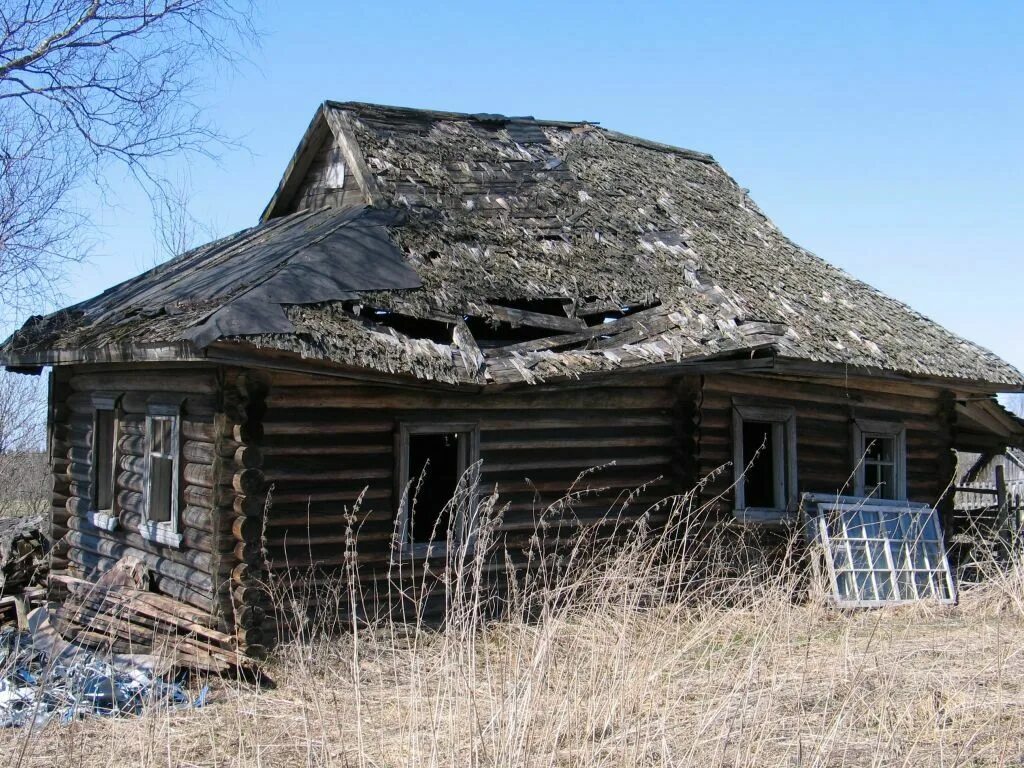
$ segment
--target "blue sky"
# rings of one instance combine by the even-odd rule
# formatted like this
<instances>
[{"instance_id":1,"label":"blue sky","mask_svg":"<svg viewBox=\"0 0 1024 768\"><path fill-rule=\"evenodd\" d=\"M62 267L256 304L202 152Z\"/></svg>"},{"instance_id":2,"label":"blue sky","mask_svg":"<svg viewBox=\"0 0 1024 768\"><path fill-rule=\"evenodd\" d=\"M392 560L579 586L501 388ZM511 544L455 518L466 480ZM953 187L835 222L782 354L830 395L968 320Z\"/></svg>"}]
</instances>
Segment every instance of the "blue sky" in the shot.
<instances>
[{"instance_id":1,"label":"blue sky","mask_svg":"<svg viewBox=\"0 0 1024 768\"><path fill-rule=\"evenodd\" d=\"M790 238L1024 369L1024 338L1020 305L1024 292L1024 148L1024 2L834 3L545 3L526 1L497 4L275 2L264 0L257 16L264 42L236 72L209 72L210 117L223 131L242 138L248 151L227 152L217 164L195 160L177 169L191 179L193 213L217 235L254 224L319 102L329 98L456 110L597 121L610 128L712 153ZM147 206L132 187L114 182L104 199L85 198L82 204L98 222L92 259L71 274L69 299L83 299L151 264L156 250Z\"/></svg>"}]
</instances>

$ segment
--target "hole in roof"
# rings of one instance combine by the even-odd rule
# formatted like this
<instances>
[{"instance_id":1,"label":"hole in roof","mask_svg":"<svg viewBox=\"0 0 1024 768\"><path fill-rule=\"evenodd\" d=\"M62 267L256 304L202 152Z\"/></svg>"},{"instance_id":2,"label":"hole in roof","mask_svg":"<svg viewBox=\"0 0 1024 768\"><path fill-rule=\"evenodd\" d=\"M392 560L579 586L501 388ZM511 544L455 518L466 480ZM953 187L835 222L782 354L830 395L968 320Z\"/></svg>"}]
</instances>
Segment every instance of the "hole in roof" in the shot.
<instances>
[{"instance_id":1,"label":"hole in roof","mask_svg":"<svg viewBox=\"0 0 1024 768\"><path fill-rule=\"evenodd\" d=\"M585 315L584 320L589 327L605 324L609 324L644 310L651 309L661 306L660 299L653 302L637 304L622 304L618 308Z\"/></svg>"},{"instance_id":2,"label":"hole in roof","mask_svg":"<svg viewBox=\"0 0 1024 768\"><path fill-rule=\"evenodd\" d=\"M419 318L380 308L361 305L357 302L347 302L345 308L351 314L372 324L381 325L391 328L408 337L418 339L428 339L437 343L448 345L452 344L454 325L437 320Z\"/></svg>"},{"instance_id":3,"label":"hole in roof","mask_svg":"<svg viewBox=\"0 0 1024 768\"><path fill-rule=\"evenodd\" d=\"M481 349L495 348L526 341L532 341L558 335L559 332L548 329L537 328L523 325L515 327L510 323L503 321L495 321L491 319L473 315L468 315L465 319L468 329Z\"/></svg>"},{"instance_id":4,"label":"hole in roof","mask_svg":"<svg viewBox=\"0 0 1024 768\"><path fill-rule=\"evenodd\" d=\"M526 299L489 299L488 303L498 306L541 314L551 315L564 318L568 316L566 310L569 303L565 298L548 298Z\"/></svg>"}]
</instances>

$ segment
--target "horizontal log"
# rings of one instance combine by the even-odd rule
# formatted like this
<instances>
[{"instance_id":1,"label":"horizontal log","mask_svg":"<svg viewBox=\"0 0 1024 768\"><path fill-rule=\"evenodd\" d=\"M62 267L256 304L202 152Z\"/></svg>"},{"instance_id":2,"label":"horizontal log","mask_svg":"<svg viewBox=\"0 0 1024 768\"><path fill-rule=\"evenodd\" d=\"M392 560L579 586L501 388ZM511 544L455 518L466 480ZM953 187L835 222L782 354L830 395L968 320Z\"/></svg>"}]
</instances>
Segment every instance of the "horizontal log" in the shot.
<instances>
[{"instance_id":1,"label":"horizontal log","mask_svg":"<svg viewBox=\"0 0 1024 768\"><path fill-rule=\"evenodd\" d=\"M232 534L235 540L246 542L254 543L260 540L263 532L262 520L257 517L239 516L234 519L232 526Z\"/></svg>"},{"instance_id":2,"label":"horizontal log","mask_svg":"<svg viewBox=\"0 0 1024 768\"><path fill-rule=\"evenodd\" d=\"M348 408L363 410L372 408L433 410L439 409L478 410L482 411L562 408L596 410L640 409L646 410L670 407L673 403L673 394L666 388L638 388L626 390L573 390L536 393L521 390L511 393L492 394L484 393L474 396L400 390L389 392L378 387L352 388L321 387L298 390L273 391L267 398L268 408L303 409Z\"/></svg>"},{"instance_id":3,"label":"horizontal log","mask_svg":"<svg viewBox=\"0 0 1024 768\"><path fill-rule=\"evenodd\" d=\"M236 442L249 444L262 442L264 434L264 425L260 422L249 422L244 424L240 423L234 424L231 429L231 436Z\"/></svg>"},{"instance_id":4,"label":"horizontal log","mask_svg":"<svg viewBox=\"0 0 1024 768\"><path fill-rule=\"evenodd\" d=\"M193 589L187 585L159 573L152 573L151 586L159 592L204 610L212 612L215 607L215 602L207 593ZM68 553L68 559L85 578L92 574L102 573L110 570L116 565L118 558L114 558L79 548L71 547Z\"/></svg>"},{"instance_id":5,"label":"horizontal log","mask_svg":"<svg viewBox=\"0 0 1024 768\"><path fill-rule=\"evenodd\" d=\"M112 565L124 557L129 556L135 557L142 561L150 572L156 576L167 578L196 593L204 596L212 607L213 582L210 575L197 569L172 562L146 551L115 540L100 536L72 530L66 535L70 546L69 555L72 560L77 558L76 550L109 560Z\"/></svg>"},{"instance_id":6,"label":"horizontal log","mask_svg":"<svg viewBox=\"0 0 1024 768\"><path fill-rule=\"evenodd\" d=\"M244 469L236 472L232 479L232 486L236 492L247 496L262 493L266 486L266 479L263 472L258 469L253 468L251 469Z\"/></svg>"},{"instance_id":7,"label":"horizontal log","mask_svg":"<svg viewBox=\"0 0 1024 768\"><path fill-rule=\"evenodd\" d=\"M225 536L219 539L213 533L183 524L180 529L182 550L192 550L205 553L230 552L233 544L229 538ZM129 532L138 532L144 518L140 515L129 513L122 513L121 518L122 527Z\"/></svg>"},{"instance_id":8,"label":"horizontal log","mask_svg":"<svg viewBox=\"0 0 1024 768\"><path fill-rule=\"evenodd\" d=\"M269 483L304 482L313 483L350 480L359 481L366 481L390 478L393 473L391 468L340 469L320 471L282 469L267 467L265 474L265 481Z\"/></svg>"},{"instance_id":9,"label":"horizontal log","mask_svg":"<svg viewBox=\"0 0 1024 768\"><path fill-rule=\"evenodd\" d=\"M114 546L128 548L147 555L146 565L151 568L150 561L160 561L163 570L152 569L158 572L186 582L185 574L191 574L198 578L210 580L215 563L215 556L209 552L186 549L174 549L154 543L143 537L134 529L123 527L111 532L96 528L90 523L79 518L70 518L68 543L75 547L77 541L99 541ZM194 538L210 535L194 531L190 535ZM226 575L231 568L223 568L224 573L218 575ZM137 526L137 518L129 517ZM80 538L72 538L72 534L76 535ZM110 556L108 552L99 553ZM186 583L195 586L191 581Z\"/></svg>"},{"instance_id":10,"label":"horizontal log","mask_svg":"<svg viewBox=\"0 0 1024 768\"><path fill-rule=\"evenodd\" d=\"M187 372L176 370L169 370L162 372L126 371L121 372L81 373L73 375L69 382L72 389L79 392L89 392L98 391L117 392L138 391L156 393L205 394L210 395L217 393L217 383L213 372Z\"/></svg>"}]
</instances>

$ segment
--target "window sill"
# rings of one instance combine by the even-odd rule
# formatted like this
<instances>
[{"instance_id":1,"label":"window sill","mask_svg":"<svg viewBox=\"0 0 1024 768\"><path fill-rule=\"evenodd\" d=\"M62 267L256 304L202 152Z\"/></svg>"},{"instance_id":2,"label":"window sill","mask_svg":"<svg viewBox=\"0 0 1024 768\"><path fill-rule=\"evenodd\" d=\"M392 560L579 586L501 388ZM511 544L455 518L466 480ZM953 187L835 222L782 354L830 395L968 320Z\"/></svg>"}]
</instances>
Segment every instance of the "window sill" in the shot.
<instances>
[{"instance_id":1,"label":"window sill","mask_svg":"<svg viewBox=\"0 0 1024 768\"><path fill-rule=\"evenodd\" d=\"M93 526L99 529L104 530L109 532L117 529L119 525L119 520L117 516L110 514L110 511L93 511L89 513L89 519Z\"/></svg>"},{"instance_id":2,"label":"window sill","mask_svg":"<svg viewBox=\"0 0 1024 768\"><path fill-rule=\"evenodd\" d=\"M181 534L175 533L168 527L159 523L151 522L144 522L140 524L139 533L143 538L158 544L180 549L182 538Z\"/></svg>"},{"instance_id":3,"label":"window sill","mask_svg":"<svg viewBox=\"0 0 1024 768\"><path fill-rule=\"evenodd\" d=\"M735 521L740 524L749 525L774 526L787 526L796 522L797 515L787 509L767 508L748 508L744 509L734 509L733 514Z\"/></svg>"}]
</instances>

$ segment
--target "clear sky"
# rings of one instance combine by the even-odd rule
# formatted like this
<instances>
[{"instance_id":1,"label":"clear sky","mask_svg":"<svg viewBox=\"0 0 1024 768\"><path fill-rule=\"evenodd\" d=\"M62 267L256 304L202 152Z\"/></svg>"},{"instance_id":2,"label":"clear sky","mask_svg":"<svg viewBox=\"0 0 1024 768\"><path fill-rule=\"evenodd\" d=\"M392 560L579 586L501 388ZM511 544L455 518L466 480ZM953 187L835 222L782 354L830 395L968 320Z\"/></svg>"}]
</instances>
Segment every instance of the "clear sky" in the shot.
<instances>
[{"instance_id":1,"label":"clear sky","mask_svg":"<svg viewBox=\"0 0 1024 768\"><path fill-rule=\"evenodd\" d=\"M1018 1L873 3L771 2L687 3L536 2L494 3L263 1L257 22L266 34L261 48L236 73L210 72L210 116L223 131L243 138L248 151L227 152L218 165L194 160L189 166L194 214L218 236L255 223L319 102L328 99L593 121L617 130L712 153L790 238L1024 369L1024 263L1024 3ZM92 260L73 272L68 298L83 299L151 264L156 252L148 210L139 196L116 182L104 200L83 200L99 222Z\"/></svg>"}]
</instances>

